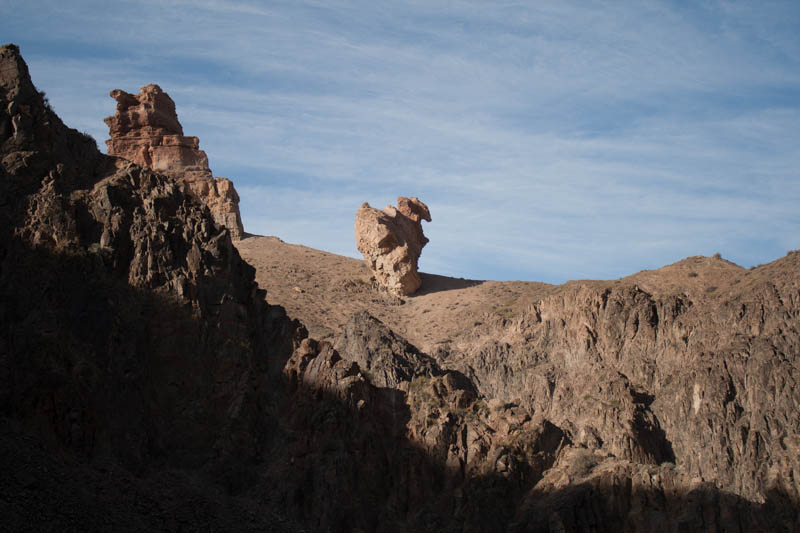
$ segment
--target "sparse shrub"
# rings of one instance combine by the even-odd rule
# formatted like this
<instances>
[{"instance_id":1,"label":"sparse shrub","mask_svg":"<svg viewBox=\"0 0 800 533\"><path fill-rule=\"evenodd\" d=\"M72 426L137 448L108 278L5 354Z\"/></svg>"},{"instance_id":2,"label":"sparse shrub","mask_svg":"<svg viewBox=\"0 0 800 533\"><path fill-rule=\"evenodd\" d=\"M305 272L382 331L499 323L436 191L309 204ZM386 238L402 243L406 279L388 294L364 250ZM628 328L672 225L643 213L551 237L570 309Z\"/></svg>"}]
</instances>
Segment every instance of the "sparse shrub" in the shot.
<instances>
[{"instance_id":1,"label":"sparse shrub","mask_svg":"<svg viewBox=\"0 0 800 533\"><path fill-rule=\"evenodd\" d=\"M717 287L715 286L710 286L706 288L706 293L711 293L716 291L717 289Z\"/></svg>"},{"instance_id":2,"label":"sparse shrub","mask_svg":"<svg viewBox=\"0 0 800 533\"><path fill-rule=\"evenodd\" d=\"M621 407L621 403L619 399L614 399L608 402L603 402L603 405L608 409L618 409Z\"/></svg>"},{"instance_id":3,"label":"sparse shrub","mask_svg":"<svg viewBox=\"0 0 800 533\"><path fill-rule=\"evenodd\" d=\"M44 106L46 110L52 112L53 110L50 103L45 91L41 90L43 91L39 91L40 96L42 99Z\"/></svg>"},{"instance_id":4,"label":"sparse shrub","mask_svg":"<svg viewBox=\"0 0 800 533\"><path fill-rule=\"evenodd\" d=\"M569 467L570 474L573 476L582 477L590 473L593 468L597 465L597 459L593 453L587 449L581 448L576 450L572 457Z\"/></svg>"},{"instance_id":5,"label":"sparse shrub","mask_svg":"<svg viewBox=\"0 0 800 533\"><path fill-rule=\"evenodd\" d=\"M436 396L432 386L432 379L426 376L416 376L409 384L408 397L413 407L418 408L423 404L439 407L442 405L441 399Z\"/></svg>"},{"instance_id":6,"label":"sparse shrub","mask_svg":"<svg viewBox=\"0 0 800 533\"><path fill-rule=\"evenodd\" d=\"M698 277L698 273L693 271L688 274L688 277L693 278Z\"/></svg>"},{"instance_id":7,"label":"sparse shrub","mask_svg":"<svg viewBox=\"0 0 800 533\"><path fill-rule=\"evenodd\" d=\"M84 141L92 143L95 147L99 148L99 146L96 140L92 135L87 132L80 132L80 136Z\"/></svg>"},{"instance_id":8,"label":"sparse shrub","mask_svg":"<svg viewBox=\"0 0 800 533\"><path fill-rule=\"evenodd\" d=\"M417 391L431 383L431 378L423 375L421 376L417 376L413 378L409 384L409 391Z\"/></svg>"},{"instance_id":9,"label":"sparse shrub","mask_svg":"<svg viewBox=\"0 0 800 533\"><path fill-rule=\"evenodd\" d=\"M722 259L721 253L717 252L713 255L713 258L718 259Z\"/></svg>"},{"instance_id":10,"label":"sparse shrub","mask_svg":"<svg viewBox=\"0 0 800 533\"><path fill-rule=\"evenodd\" d=\"M345 279L340 282L341 284L340 288L345 291L352 292L367 292L370 288L371 281L367 281L363 279L355 278Z\"/></svg>"},{"instance_id":11,"label":"sparse shrub","mask_svg":"<svg viewBox=\"0 0 800 533\"><path fill-rule=\"evenodd\" d=\"M494 308L494 312L502 318L509 319L513 316L513 307L506 305L499 305Z\"/></svg>"}]
</instances>

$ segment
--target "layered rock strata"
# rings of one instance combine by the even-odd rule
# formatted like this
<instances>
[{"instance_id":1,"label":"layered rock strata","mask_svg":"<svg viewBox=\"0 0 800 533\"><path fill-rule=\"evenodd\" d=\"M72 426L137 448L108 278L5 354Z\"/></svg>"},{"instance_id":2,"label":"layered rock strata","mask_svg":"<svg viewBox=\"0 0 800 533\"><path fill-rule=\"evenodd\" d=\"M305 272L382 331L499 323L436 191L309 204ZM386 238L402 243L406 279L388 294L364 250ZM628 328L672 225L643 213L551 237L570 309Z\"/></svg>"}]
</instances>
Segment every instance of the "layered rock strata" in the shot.
<instances>
[{"instance_id":1,"label":"layered rock strata","mask_svg":"<svg viewBox=\"0 0 800 533\"><path fill-rule=\"evenodd\" d=\"M421 220L431 221L430 213L427 206L417 198L398 197L398 207L388 206L382 210L375 209L365 202L356 213L355 230L356 244L379 284L392 293L398 295L411 295L421 287L421 279L418 273L418 260L423 247L429 242L422 231Z\"/></svg>"},{"instance_id":2,"label":"layered rock strata","mask_svg":"<svg viewBox=\"0 0 800 533\"><path fill-rule=\"evenodd\" d=\"M201 200L208 206L215 221L228 229L234 240L242 239L244 232L238 205L239 197L230 179L213 176L205 152L199 149L199 139L193 136L185 136L177 116L174 101L157 85L151 84L143 87L136 96L115 88L109 95L118 102L115 114L105 119L111 138L107 140L108 154L121 157L142 166L178 179L184 192Z\"/></svg>"}]
</instances>

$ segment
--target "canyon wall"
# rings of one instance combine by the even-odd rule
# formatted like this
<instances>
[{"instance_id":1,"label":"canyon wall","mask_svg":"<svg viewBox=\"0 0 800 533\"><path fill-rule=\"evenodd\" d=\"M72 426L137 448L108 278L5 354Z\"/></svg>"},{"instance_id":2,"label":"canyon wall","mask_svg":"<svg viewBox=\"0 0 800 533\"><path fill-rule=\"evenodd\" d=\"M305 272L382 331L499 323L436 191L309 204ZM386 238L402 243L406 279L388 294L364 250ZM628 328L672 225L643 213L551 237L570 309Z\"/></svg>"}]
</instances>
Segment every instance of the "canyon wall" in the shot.
<instances>
[{"instance_id":1,"label":"canyon wall","mask_svg":"<svg viewBox=\"0 0 800 533\"><path fill-rule=\"evenodd\" d=\"M315 340L280 307L269 305L231 239L180 178L97 152L94 140L64 125L33 86L17 46L0 47L0 453L4 482L0 490L0 512L8 529L362 531L782 531L800 531L798 383L800 376L800 256L797 252L748 272L734 265L695 263L684 277L667 270L624 281L569 283L510 316L483 317L431 353L424 353L369 313L357 312L327 340ZM164 94L152 89L153 108L119 115L151 137L182 135ZM209 179L191 141L173 151L187 150L184 171ZM726 272L712 290L692 288L712 267ZM154 155L162 145L135 145Z\"/></svg>"}]
</instances>

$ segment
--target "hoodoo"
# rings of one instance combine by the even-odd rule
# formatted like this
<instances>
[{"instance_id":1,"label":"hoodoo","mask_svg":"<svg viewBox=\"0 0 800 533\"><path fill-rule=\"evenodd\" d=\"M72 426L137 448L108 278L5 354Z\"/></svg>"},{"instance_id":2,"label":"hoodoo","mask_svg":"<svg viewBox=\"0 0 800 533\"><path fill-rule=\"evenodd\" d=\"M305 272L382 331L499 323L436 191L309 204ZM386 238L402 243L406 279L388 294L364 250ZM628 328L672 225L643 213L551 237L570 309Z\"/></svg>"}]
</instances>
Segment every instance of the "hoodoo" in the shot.
<instances>
[{"instance_id":1,"label":"hoodoo","mask_svg":"<svg viewBox=\"0 0 800 533\"><path fill-rule=\"evenodd\" d=\"M114 115L106 118L105 122L109 127L110 139L106 141L109 155L122 157L136 164L176 178L186 193L201 200L208 206L215 221L228 229L233 239L238 240L244 236L244 232L238 205L239 197L230 179L212 176L205 152L199 149L199 139L193 136L185 136L177 116L174 101L156 83L142 87L137 96L115 88L109 95L117 101L117 107Z\"/></svg>"},{"instance_id":2,"label":"hoodoo","mask_svg":"<svg viewBox=\"0 0 800 533\"><path fill-rule=\"evenodd\" d=\"M428 240L423 234L421 220L432 221L428 207L416 197L398 197L398 208L390 205L383 210L372 208L366 201L356 213L355 234L357 248L362 254L378 282L391 292L400 295L410 295L417 291L422 284L418 271L418 259Z\"/></svg>"}]
</instances>

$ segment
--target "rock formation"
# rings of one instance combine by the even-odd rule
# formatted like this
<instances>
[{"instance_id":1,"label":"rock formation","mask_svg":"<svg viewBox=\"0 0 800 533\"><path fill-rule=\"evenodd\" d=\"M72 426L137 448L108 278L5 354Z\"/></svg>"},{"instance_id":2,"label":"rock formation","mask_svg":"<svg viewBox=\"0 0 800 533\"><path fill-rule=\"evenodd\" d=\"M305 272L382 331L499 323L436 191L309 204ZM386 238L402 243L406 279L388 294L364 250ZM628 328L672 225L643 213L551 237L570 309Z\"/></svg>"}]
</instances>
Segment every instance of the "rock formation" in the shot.
<instances>
[{"instance_id":1,"label":"rock formation","mask_svg":"<svg viewBox=\"0 0 800 533\"><path fill-rule=\"evenodd\" d=\"M287 319L281 308L269 307L253 279L253 269L241 260L226 230L214 223L207 209L181 191L176 180L124 160L100 154L93 139L62 124L33 85L16 45L0 46L0 321L0 470L4 472L0 506L4 530L195 529L286 529L264 517L249 525L231 508L215 504L214 489L237 493L253 478L247 469L264 450L275 418L261 412L270 391L261 385L270 373L278 381L283 362L291 354L300 326ZM188 482L183 471L199 476Z\"/></svg>"},{"instance_id":2,"label":"rock formation","mask_svg":"<svg viewBox=\"0 0 800 533\"><path fill-rule=\"evenodd\" d=\"M254 280L254 269L241 260L227 230L214 223L208 210L184 193L175 179L97 151L94 141L62 124L34 87L16 46L0 47L0 467L0 517L8 530L147 530L568 532L665 531L800 531L800 291L800 251L749 271L716 259L697 259L613 282L580 282L550 288L534 301L478 316L428 354L411 344L382 320L360 311L327 340L315 341L279 307L268 305ZM378 239L422 247L421 218L431 218L420 201L400 199L398 212L376 212L404 229Z\"/></svg>"},{"instance_id":3,"label":"rock formation","mask_svg":"<svg viewBox=\"0 0 800 533\"><path fill-rule=\"evenodd\" d=\"M422 284L418 271L418 259L428 240L423 234L421 220L431 221L430 213L426 205L417 198L398 197L398 208L389 205L382 211L371 207L365 202L356 213L355 231L356 245L379 283L391 292L398 295L410 295L417 291Z\"/></svg>"},{"instance_id":4,"label":"rock formation","mask_svg":"<svg viewBox=\"0 0 800 533\"><path fill-rule=\"evenodd\" d=\"M178 120L174 102L157 84L144 86L136 96L116 88L109 95L117 101L117 107L114 115L105 119L110 131L110 139L106 141L109 155L122 157L139 165L179 179L183 190L192 196L198 198L208 206L215 221L228 229L234 240L242 239L244 232L238 205L239 197L231 181L226 178L213 178L205 152L199 149L198 137L184 136L182 127Z\"/></svg>"}]
</instances>

